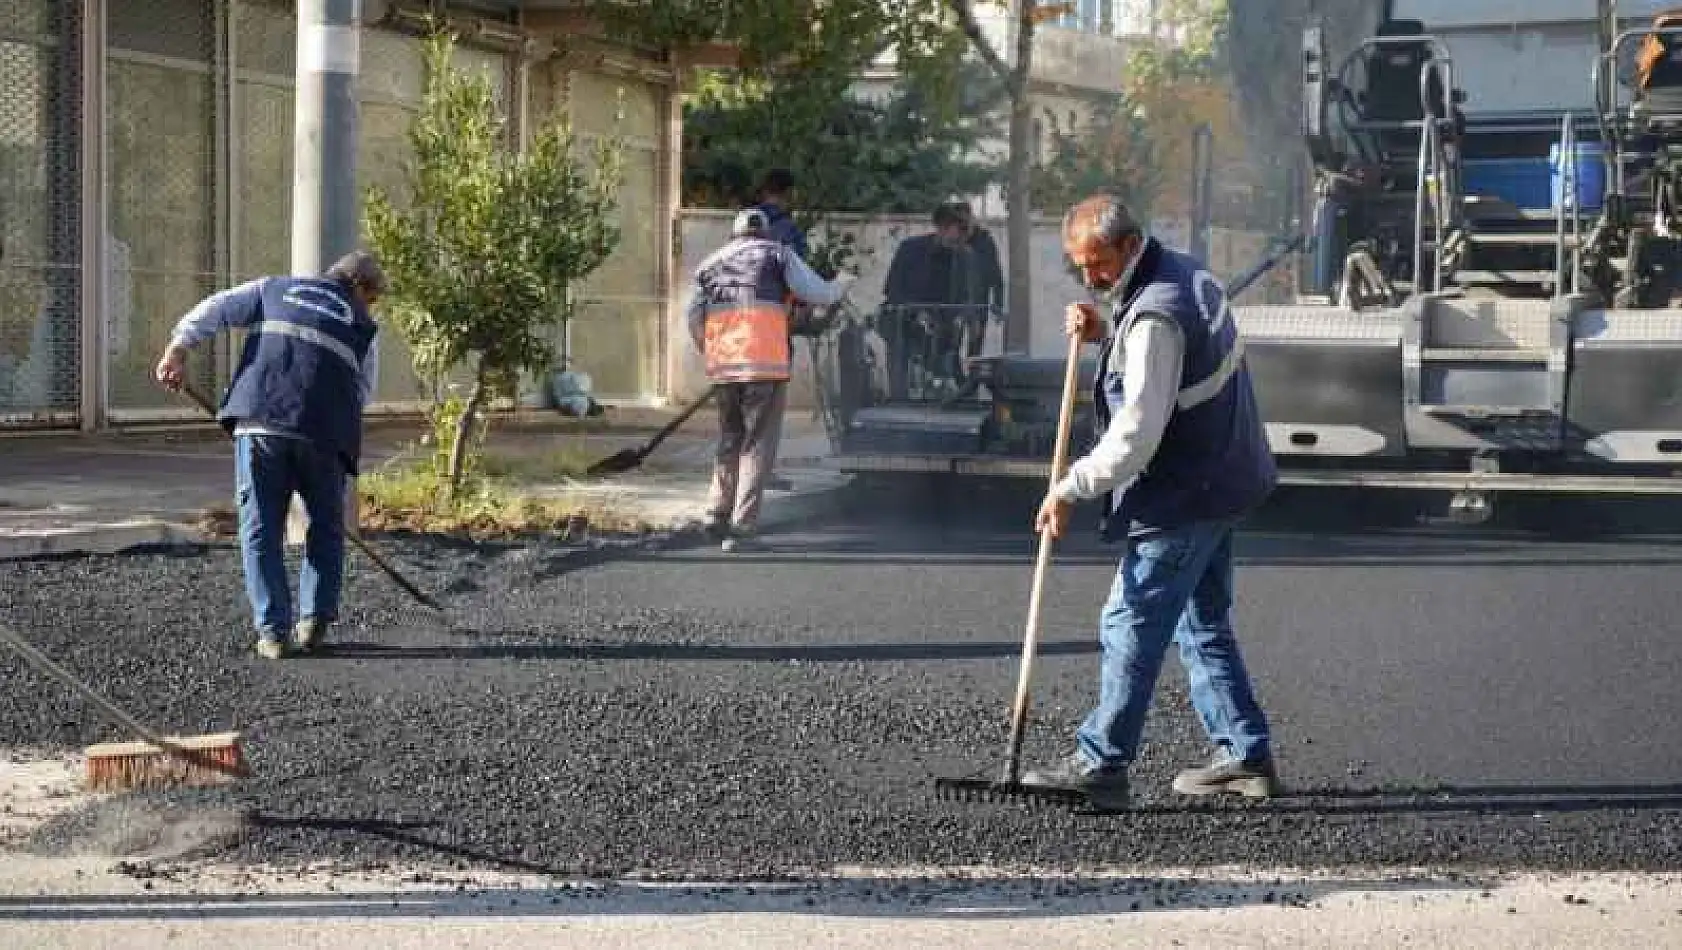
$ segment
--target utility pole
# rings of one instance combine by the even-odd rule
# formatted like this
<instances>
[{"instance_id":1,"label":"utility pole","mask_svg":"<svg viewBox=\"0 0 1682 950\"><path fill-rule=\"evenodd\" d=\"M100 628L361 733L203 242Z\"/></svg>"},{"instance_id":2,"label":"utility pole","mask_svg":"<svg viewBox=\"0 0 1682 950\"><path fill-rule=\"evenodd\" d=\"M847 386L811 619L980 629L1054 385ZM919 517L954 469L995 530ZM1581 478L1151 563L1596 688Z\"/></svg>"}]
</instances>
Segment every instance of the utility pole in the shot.
<instances>
[{"instance_id":1,"label":"utility pole","mask_svg":"<svg viewBox=\"0 0 1682 950\"><path fill-rule=\"evenodd\" d=\"M360 235L360 197L357 184L358 109L356 91L358 73L361 0L298 0L291 268L296 275L317 276L341 256L357 248Z\"/></svg>"}]
</instances>

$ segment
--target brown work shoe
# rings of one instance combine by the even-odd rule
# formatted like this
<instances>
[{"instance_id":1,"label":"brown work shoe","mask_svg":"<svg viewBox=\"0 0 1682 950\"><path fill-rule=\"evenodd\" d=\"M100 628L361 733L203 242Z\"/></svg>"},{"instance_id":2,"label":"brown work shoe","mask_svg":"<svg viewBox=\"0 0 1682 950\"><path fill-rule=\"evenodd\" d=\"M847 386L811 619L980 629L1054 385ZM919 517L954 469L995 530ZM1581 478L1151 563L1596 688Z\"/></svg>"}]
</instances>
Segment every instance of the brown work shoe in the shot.
<instances>
[{"instance_id":1,"label":"brown work shoe","mask_svg":"<svg viewBox=\"0 0 1682 950\"><path fill-rule=\"evenodd\" d=\"M321 646L325 639L327 631L330 626L330 621L316 617L306 617L297 624L294 630L294 641L297 651L304 653L313 652Z\"/></svg>"},{"instance_id":2,"label":"brown work shoe","mask_svg":"<svg viewBox=\"0 0 1682 950\"><path fill-rule=\"evenodd\" d=\"M1181 771L1174 780L1173 787L1177 793L1192 796L1203 796L1225 793L1232 793L1255 799L1271 798L1279 792L1276 768L1271 757L1252 763L1244 763L1224 753L1217 755L1208 765Z\"/></svg>"},{"instance_id":3,"label":"brown work shoe","mask_svg":"<svg viewBox=\"0 0 1682 950\"><path fill-rule=\"evenodd\" d=\"M1119 811L1127 808L1131 800L1128 776L1124 768L1095 766L1077 751L1054 765L1026 772L1020 779L1022 785L1057 792L1084 795L1092 807L1104 811Z\"/></svg>"}]
</instances>

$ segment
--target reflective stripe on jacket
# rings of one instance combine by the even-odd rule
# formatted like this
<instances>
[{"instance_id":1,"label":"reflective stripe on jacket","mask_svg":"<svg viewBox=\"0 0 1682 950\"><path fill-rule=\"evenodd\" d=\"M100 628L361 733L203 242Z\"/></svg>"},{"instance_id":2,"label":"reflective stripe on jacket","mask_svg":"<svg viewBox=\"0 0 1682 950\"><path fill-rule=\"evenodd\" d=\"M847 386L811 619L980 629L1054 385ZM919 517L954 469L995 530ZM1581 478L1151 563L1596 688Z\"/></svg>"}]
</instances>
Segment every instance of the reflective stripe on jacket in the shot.
<instances>
[{"instance_id":1,"label":"reflective stripe on jacket","mask_svg":"<svg viewBox=\"0 0 1682 950\"><path fill-rule=\"evenodd\" d=\"M752 237L732 241L703 264L696 278L705 298L705 324L703 343L708 378L715 383L787 381L791 374L788 301L792 299L784 275L784 255L793 252L776 242Z\"/></svg>"}]
</instances>

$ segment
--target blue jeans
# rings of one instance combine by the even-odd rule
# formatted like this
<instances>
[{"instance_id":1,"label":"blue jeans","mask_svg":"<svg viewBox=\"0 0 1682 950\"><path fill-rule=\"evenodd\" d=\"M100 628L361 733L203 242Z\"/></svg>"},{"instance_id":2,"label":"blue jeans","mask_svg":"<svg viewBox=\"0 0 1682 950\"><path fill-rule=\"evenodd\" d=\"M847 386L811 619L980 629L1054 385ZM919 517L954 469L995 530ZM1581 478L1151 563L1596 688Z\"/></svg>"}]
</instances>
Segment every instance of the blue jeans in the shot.
<instances>
[{"instance_id":1,"label":"blue jeans","mask_svg":"<svg viewBox=\"0 0 1682 950\"><path fill-rule=\"evenodd\" d=\"M293 625L289 579L285 561L285 535L287 514L294 492L301 497L309 518L299 589L301 617L336 620L342 591L345 534L344 527L347 474L342 461L334 454L321 452L309 441L278 436L246 434L236 438L236 487L246 587L258 633L265 639L282 639Z\"/></svg>"},{"instance_id":2,"label":"blue jeans","mask_svg":"<svg viewBox=\"0 0 1682 950\"><path fill-rule=\"evenodd\" d=\"M1197 523L1129 541L1099 625L1103 651L1100 679L1100 701L1078 731L1079 752L1093 765L1122 768L1136 759L1148 708L1168 646L1177 639L1189 683L1190 698L1210 739L1222 750L1241 761L1253 764L1269 756L1269 726L1258 704L1230 623L1233 598L1233 521Z\"/></svg>"}]
</instances>

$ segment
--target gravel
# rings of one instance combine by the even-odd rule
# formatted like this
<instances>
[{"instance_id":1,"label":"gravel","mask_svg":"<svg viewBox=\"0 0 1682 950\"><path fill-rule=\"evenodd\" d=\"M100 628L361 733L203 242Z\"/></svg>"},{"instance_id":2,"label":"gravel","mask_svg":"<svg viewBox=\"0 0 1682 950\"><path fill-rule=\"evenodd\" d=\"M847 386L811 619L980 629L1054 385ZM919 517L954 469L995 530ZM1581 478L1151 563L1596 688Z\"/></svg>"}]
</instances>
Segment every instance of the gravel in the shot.
<instances>
[{"instance_id":1,"label":"gravel","mask_svg":"<svg viewBox=\"0 0 1682 950\"><path fill-rule=\"evenodd\" d=\"M1103 866L1427 866L1629 870L1674 868L1682 859L1682 789L1651 778L1682 773L1682 755L1650 743L1682 710L1666 670L1682 669L1682 646L1639 630L1682 605L1661 579L1675 572L1666 547L1643 542L1647 567L1628 548L1596 548L1600 568L1570 550L1529 542L1556 567L1523 571L1479 564L1491 552L1408 537L1387 551L1425 566L1304 567L1326 539L1249 539L1239 619L1273 719L1287 780L1307 792L1264 804L1186 804L1166 790L1174 770L1207 754L1171 661L1134 775L1139 810L1123 816L1083 816L1055 806L954 804L934 798L931 778L996 769L1016 667L1029 547L1001 526L941 532L862 525L789 537L785 552L730 560L700 549L608 561L556 546L478 547L403 540L387 548L424 589L448 591L454 626L409 605L364 562L356 561L332 655L273 664L251 656L237 554L224 548L0 564L0 616L116 700L168 732L243 730L255 777L229 788L119 797L49 823L28 846L40 853L135 850L165 838L177 853L249 862L370 866L401 862L595 876L773 880L825 874L850 866L1085 870ZM1028 757L1057 756L1092 696L1095 660L1090 623L1109 576L1108 552L1070 545L1053 581ZM1513 585L1564 596L1600 584L1600 645L1609 663L1638 641L1643 667L1607 710L1559 711L1572 695L1515 704L1490 677L1598 679L1601 663L1561 669L1560 652L1583 638L1569 609L1526 603ZM62 749L117 737L79 699L7 657L0 658L0 744ZM1507 649L1466 649L1467 630L1431 631L1455 610L1506 628L1532 616ZM1415 648L1381 656L1383 617L1410 610L1405 629ZM1546 745L1604 750L1605 762L1538 758ZM1498 789L1443 791L1475 774L1521 776ZM1479 576L1506 583L1498 603L1480 602ZM1456 725L1408 720L1426 702ZM1563 737L1537 709L1588 732ZM1581 681L1583 696L1613 695L1602 681ZM1376 728L1395 746L1375 750L1364 736ZM1377 662L1382 682L1346 674ZM1475 706L1474 722L1462 722L1455 701Z\"/></svg>"}]
</instances>

